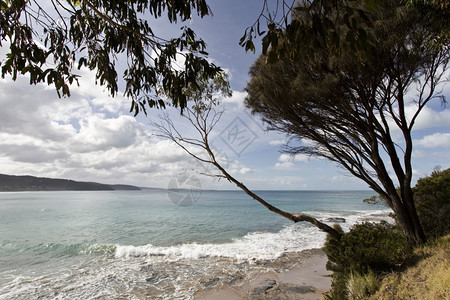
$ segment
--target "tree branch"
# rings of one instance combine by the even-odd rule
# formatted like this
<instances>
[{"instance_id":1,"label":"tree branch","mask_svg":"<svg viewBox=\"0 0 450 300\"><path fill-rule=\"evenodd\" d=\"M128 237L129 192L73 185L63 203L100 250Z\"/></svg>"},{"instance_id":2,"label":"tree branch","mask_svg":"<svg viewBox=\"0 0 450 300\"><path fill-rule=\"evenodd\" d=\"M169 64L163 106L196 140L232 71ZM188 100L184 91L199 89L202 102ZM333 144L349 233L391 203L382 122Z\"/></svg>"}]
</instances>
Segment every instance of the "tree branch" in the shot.
<instances>
[{"instance_id":1,"label":"tree branch","mask_svg":"<svg viewBox=\"0 0 450 300\"><path fill-rule=\"evenodd\" d=\"M181 137L180 133L175 127L174 123L169 120L167 113L164 118L166 125L170 128L165 128L164 125L152 123L155 128L163 134L161 136L173 141L192 157L204 163L208 163L213 165L219 170L222 175L218 175L204 174L211 177L224 178L233 183L248 195L255 200L271 211L296 223L304 221L314 225L321 230L330 234L333 238L340 239L341 233L330 226L322 222L311 216L300 214L295 214L287 212L276 207L267 202L249 189L241 182L234 177L218 162L214 153L210 146L208 138L211 131L218 122L221 116L222 112L213 112L212 117L209 115L212 111L212 104L201 110L189 110L189 113L183 115L192 125L202 137L201 145L192 143L192 139ZM209 159L201 158L188 149L184 144L194 145L206 151ZM173 132L176 132L178 136L174 136ZM213 121L208 122L209 119Z\"/></svg>"}]
</instances>

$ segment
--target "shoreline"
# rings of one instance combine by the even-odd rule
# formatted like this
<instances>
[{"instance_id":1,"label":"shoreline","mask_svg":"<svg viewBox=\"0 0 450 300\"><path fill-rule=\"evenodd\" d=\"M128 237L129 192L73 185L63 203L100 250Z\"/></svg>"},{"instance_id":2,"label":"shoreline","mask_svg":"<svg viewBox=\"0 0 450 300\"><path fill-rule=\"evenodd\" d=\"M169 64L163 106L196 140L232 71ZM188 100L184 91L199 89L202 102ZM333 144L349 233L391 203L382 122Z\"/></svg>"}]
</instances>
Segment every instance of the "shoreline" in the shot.
<instances>
[{"instance_id":1,"label":"shoreline","mask_svg":"<svg viewBox=\"0 0 450 300\"><path fill-rule=\"evenodd\" d=\"M232 300L255 299L297 299L314 300L323 298L322 294L331 288L331 276L332 272L326 270L327 257L324 251L319 249L301 251L300 259L293 264L288 270L277 270L273 267L271 270L253 275L240 282L229 284L221 284L217 287L211 289L199 291L194 294L194 300Z\"/></svg>"}]
</instances>

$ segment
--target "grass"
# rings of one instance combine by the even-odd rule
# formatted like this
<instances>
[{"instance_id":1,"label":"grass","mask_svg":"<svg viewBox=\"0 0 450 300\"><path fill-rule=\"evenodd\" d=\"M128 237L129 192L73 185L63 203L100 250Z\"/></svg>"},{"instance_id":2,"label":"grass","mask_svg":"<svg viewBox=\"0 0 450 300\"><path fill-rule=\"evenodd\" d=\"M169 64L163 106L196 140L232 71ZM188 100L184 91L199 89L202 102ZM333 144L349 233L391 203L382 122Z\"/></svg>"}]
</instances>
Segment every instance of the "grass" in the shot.
<instances>
[{"instance_id":1,"label":"grass","mask_svg":"<svg viewBox=\"0 0 450 300\"><path fill-rule=\"evenodd\" d=\"M431 242L426 245L415 250L414 255L417 260L414 264L407 268L402 272L398 272L392 273L383 277L381 283L379 290L372 296L364 299L379 300L403 299L432 300L450 300L450 234Z\"/></svg>"},{"instance_id":2,"label":"grass","mask_svg":"<svg viewBox=\"0 0 450 300\"><path fill-rule=\"evenodd\" d=\"M367 299L369 295L373 294L377 291L378 287L378 279L375 273L370 270L366 275L362 275L355 273L351 273L347 281L347 292L350 299L356 300L360 300Z\"/></svg>"}]
</instances>

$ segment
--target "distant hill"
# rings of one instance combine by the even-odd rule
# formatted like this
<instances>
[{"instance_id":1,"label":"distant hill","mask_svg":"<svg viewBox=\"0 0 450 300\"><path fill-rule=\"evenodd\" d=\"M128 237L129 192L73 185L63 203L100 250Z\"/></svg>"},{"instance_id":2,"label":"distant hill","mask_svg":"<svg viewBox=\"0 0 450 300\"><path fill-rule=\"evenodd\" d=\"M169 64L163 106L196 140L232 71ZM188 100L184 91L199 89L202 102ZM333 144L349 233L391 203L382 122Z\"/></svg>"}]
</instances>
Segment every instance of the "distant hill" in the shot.
<instances>
[{"instance_id":1,"label":"distant hill","mask_svg":"<svg viewBox=\"0 0 450 300\"><path fill-rule=\"evenodd\" d=\"M67 191L83 191L106 190L140 190L140 188L136 186L119 184L113 185L104 184L93 182L82 182L64 179L54 179L41 177L27 176L19 176L0 174L0 191Z\"/></svg>"}]
</instances>

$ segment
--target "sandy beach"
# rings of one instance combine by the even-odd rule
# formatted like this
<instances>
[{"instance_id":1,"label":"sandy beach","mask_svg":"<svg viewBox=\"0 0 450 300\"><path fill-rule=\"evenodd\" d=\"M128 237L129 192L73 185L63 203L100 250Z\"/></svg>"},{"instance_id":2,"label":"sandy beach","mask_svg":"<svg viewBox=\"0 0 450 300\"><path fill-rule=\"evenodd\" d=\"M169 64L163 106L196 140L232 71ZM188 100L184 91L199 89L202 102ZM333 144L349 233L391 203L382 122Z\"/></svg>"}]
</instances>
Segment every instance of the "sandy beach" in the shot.
<instances>
[{"instance_id":1,"label":"sandy beach","mask_svg":"<svg viewBox=\"0 0 450 300\"><path fill-rule=\"evenodd\" d=\"M331 272L326 270L327 257L322 250L309 250L303 252L300 260L292 265L294 266L287 270L273 270L258 274L252 278L230 285L222 285L213 289L201 291L196 294L194 300L230 300L253 299L300 299L311 300L322 299L322 294L331 288Z\"/></svg>"}]
</instances>

